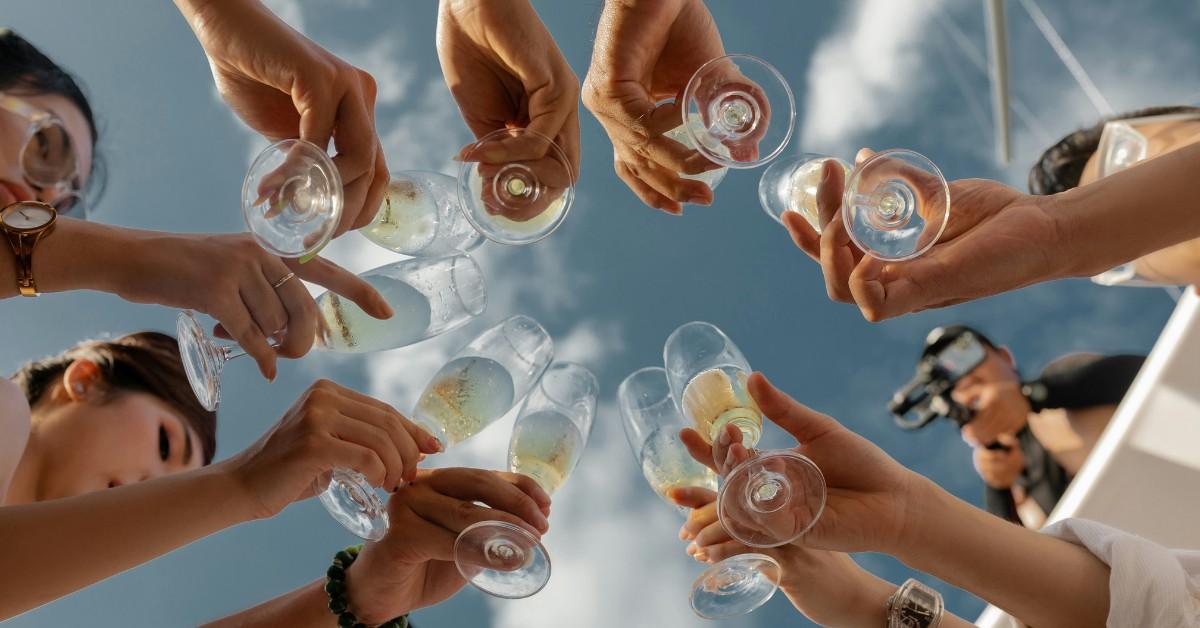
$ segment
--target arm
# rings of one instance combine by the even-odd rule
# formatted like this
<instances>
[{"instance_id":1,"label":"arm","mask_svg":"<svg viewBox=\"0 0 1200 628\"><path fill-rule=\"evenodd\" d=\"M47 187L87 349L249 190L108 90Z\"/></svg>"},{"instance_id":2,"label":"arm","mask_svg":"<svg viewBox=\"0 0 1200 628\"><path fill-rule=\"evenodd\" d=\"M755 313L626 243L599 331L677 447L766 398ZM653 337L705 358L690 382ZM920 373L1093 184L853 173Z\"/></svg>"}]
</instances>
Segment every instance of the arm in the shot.
<instances>
[{"instance_id":1,"label":"arm","mask_svg":"<svg viewBox=\"0 0 1200 628\"><path fill-rule=\"evenodd\" d=\"M856 304L868 320L877 321L934 307L943 307L1055 279L1091 276L1140 257L1200 236L1200 201L1192 192L1195 171L1200 161L1200 143L1171 152L1085 186L1051 196L1031 196L994 181L969 179L950 182L952 216L938 242L922 256L896 264L865 256L851 243L838 212L845 182L839 170L829 165L818 196L824 228L819 235L797 213L785 217L785 224L797 245L822 266L830 298Z\"/></svg>"},{"instance_id":2,"label":"arm","mask_svg":"<svg viewBox=\"0 0 1200 628\"><path fill-rule=\"evenodd\" d=\"M901 542L888 551L907 564L977 594L1033 626L1105 626L1109 605L1109 568L1085 548L1000 520L955 498L928 480L919 478Z\"/></svg>"},{"instance_id":3,"label":"arm","mask_svg":"<svg viewBox=\"0 0 1200 628\"><path fill-rule=\"evenodd\" d=\"M388 534L378 543L368 543L346 573L347 599L360 622L371 625L385 622L414 610L435 604L453 595L466 584L454 563L454 543L461 530L479 521L500 520L519 526L539 537L548 529L549 497L531 478L517 474L458 468L421 471L415 481L394 493L387 503L391 522ZM205 628L245 628L287 626L295 628L328 628L336 623L329 609L323 581L316 581L252 608L207 624Z\"/></svg>"},{"instance_id":4,"label":"arm","mask_svg":"<svg viewBox=\"0 0 1200 628\"><path fill-rule=\"evenodd\" d=\"M240 455L202 469L74 497L0 508L0 570L21 577L8 579L0 592L0 619L7 618L63 596L225 528L248 520L272 517L295 500L311 496L314 481L337 466L361 470L375 486L393 487L416 473L417 452L433 453L436 441L384 404L323 380L313 385L269 432Z\"/></svg>"},{"instance_id":5,"label":"arm","mask_svg":"<svg viewBox=\"0 0 1200 628\"><path fill-rule=\"evenodd\" d=\"M205 469L75 497L0 509L0 571L21 576L7 578L0 594L0 620L14 616L153 559L172 550L220 530L253 518L253 510L242 489L224 472L221 464Z\"/></svg>"}]
</instances>

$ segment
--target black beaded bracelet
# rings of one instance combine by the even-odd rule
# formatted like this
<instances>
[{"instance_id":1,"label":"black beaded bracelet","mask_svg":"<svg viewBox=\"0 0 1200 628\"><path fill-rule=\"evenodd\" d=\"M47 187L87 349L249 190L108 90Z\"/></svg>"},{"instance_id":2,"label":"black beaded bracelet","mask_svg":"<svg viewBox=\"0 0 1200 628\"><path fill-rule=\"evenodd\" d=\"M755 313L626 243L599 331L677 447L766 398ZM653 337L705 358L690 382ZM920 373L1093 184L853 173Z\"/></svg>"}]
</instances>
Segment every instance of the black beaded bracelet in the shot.
<instances>
[{"instance_id":1,"label":"black beaded bracelet","mask_svg":"<svg viewBox=\"0 0 1200 628\"><path fill-rule=\"evenodd\" d=\"M345 577L346 571L355 560L362 546L349 546L336 553L332 563L326 574L327 578L325 589L329 599L328 606L331 612L337 616L339 628L368 628L366 624L360 622L353 612L349 610L346 595ZM406 614L379 625L379 628L416 628L408 621L408 615Z\"/></svg>"}]
</instances>

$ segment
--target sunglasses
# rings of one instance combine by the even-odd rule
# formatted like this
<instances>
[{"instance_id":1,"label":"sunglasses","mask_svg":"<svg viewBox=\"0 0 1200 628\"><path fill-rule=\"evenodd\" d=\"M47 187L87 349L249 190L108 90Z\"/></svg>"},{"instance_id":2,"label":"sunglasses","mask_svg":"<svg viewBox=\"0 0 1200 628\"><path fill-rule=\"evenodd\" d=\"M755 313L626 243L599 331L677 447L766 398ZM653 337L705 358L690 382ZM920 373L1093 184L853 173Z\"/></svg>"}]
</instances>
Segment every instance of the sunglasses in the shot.
<instances>
[{"instance_id":1,"label":"sunglasses","mask_svg":"<svg viewBox=\"0 0 1200 628\"><path fill-rule=\"evenodd\" d=\"M1137 128L1140 126L1165 122L1180 122L1200 119L1200 113L1178 113L1111 121L1105 124L1097 149L1100 160L1098 167L1098 178L1103 178L1130 167L1148 157L1150 146L1150 139Z\"/></svg>"},{"instance_id":2,"label":"sunglasses","mask_svg":"<svg viewBox=\"0 0 1200 628\"><path fill-rule=\"evenodd\" d=\"M78 174L78 153L64 122L52 113L34 106L20 98L0 92L0 108L24 119L28 124L20 150L20 161L25 181L41 195L51 196L48 202L61 215L86 218L86 209L80 178Z\"/></svg>"}]
</instances>

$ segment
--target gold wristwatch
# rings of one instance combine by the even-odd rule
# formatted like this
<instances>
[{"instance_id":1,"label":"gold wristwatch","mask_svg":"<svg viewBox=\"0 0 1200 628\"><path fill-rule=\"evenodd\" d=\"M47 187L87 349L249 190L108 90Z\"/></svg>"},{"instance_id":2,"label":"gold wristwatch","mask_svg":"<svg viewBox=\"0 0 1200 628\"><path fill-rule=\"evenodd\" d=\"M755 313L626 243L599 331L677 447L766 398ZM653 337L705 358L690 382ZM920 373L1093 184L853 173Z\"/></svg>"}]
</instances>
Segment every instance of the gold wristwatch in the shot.
<instances>
[{"instance_id":1,"label":"gold wristwatch","mask_svg":"<svg viewBox=\"0 0 1200 628\"><path fill-rule=\"evenodd\" d=\"M38 242L53 231L57 215L56 210L50 205L32 201L21 201L7 206L0 211L0 226L14 252L16 260L16 271L18 288L22 296L32 297L38 294L33 275L33 252Z\"/></svg>"}]
</instances>

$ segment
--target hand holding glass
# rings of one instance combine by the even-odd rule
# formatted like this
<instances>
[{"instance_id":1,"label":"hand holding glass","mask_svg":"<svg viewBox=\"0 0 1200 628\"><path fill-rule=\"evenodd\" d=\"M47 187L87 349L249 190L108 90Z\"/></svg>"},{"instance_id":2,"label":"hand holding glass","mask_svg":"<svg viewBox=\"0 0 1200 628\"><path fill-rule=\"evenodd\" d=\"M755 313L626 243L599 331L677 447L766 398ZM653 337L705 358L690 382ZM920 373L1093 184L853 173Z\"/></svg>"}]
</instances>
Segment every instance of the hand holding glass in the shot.
<instances>
[{"instance_id":1,"label":"hand holding glass","mask_svg":"<svg viewBox=\"0 0 1200 628\"><path fill-rule=\"evenodd\" d=\"M528 398L514 426L508 453L508 470L531 477L549 494L554 494L578 464L591 432L598 393L598 385L593 373L578 364L559 362L550 366ZM551 568L548 554L537 538L524 529L505 522L484 521L463 529L455 545L455 560L460 572L472 585L494 596L506 598L522 598L537 594L549 580Z\"/></svg>"}]
</instances>

